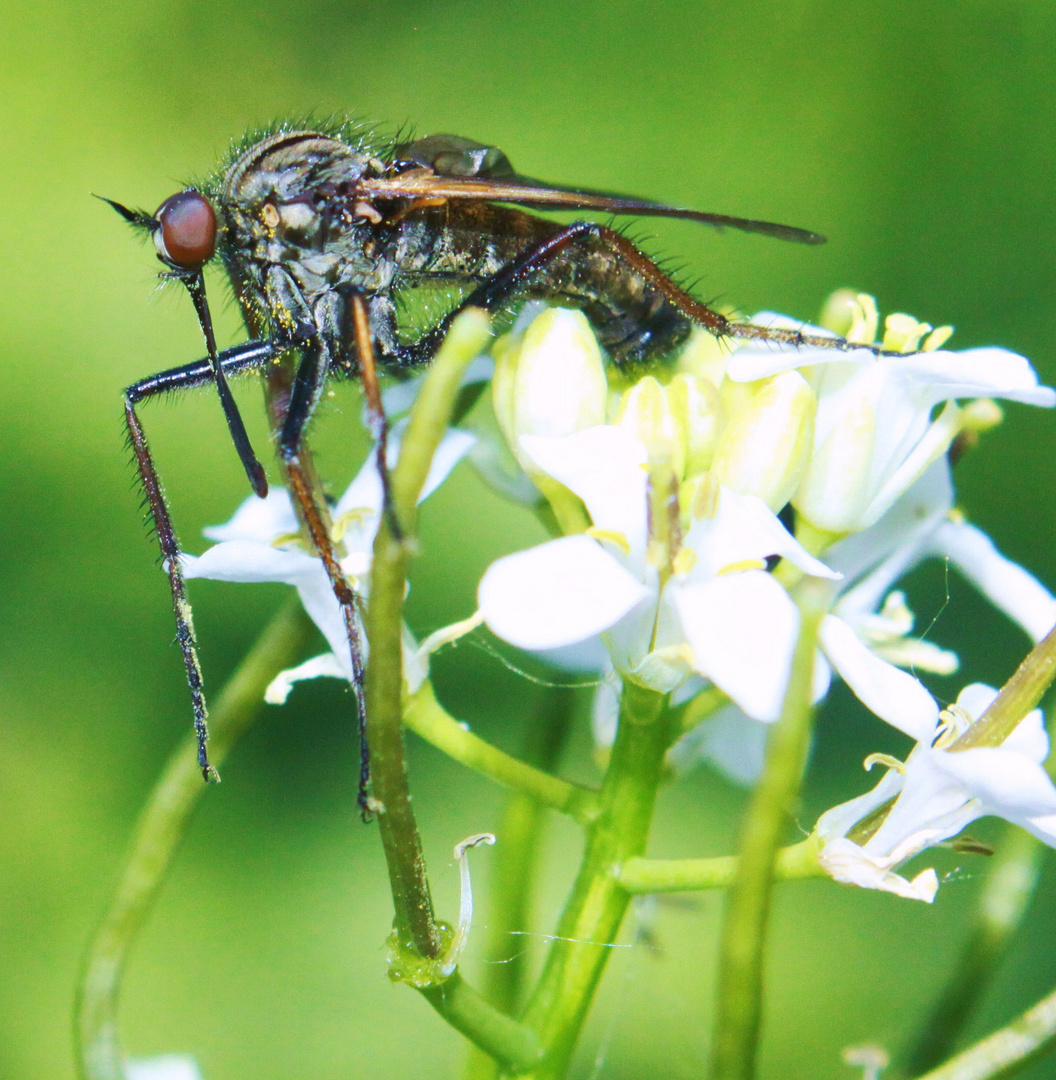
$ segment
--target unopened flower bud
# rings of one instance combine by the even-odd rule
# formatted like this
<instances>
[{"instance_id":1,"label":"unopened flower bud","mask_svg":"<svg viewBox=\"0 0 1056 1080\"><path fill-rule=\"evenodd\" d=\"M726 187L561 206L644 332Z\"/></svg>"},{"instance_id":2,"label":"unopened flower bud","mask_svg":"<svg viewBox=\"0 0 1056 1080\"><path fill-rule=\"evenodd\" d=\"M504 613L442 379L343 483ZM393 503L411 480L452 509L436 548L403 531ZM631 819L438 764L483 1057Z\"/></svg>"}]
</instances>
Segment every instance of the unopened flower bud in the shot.
<instances>
[{"instance_id":1,"label":"unopened flower bud","mask_svg":"<svg viewBox=\"0 0 1056 1080\"><path fill-rule=\"evenodd\" d=\"M880 379L859 379L856 395L845 399L836 424L820 446L816 448L792 501L797 511L817 528L833 534L842 534L860 528L863 514L874 495L876 486L872 476L877 436L876 386Z\"/></svg>"},{"instance_id":2,"label":"unopened flower bud","mask_svg":"<svg viewBox=\"0 0 1056 1080\"><path fill-rule=\"evenodd\" d=\"M855 322L856 315L860 312L861 308L857 293L851 289L844 288L834 291L825 302L818 321L819 325L841 336L847 336Z\"/></svg>"},{"instance_id":3,"label":"unopened flower bud","mask_svg":"<svg viewBox=\"0 0 1056 1080\"><path fill-rule=\"evenodd\" d=\"M496 369L492 384L493 407L501 429L519 461L531 473L532 465L520 449L520 437L525 434L560 437L604 423L607 389L605 369L596 339L585 316L579 311L555 308L541 312L519 337L504 342L497 350Z\"/></svg>"},{"instance_id":4,"label":"unopened flower bud","mask_svg":"<svg viewBox=\"0 0 1056 1080\"><path fill-rule=\"evenodd\" d=\"M646 446L651 462L665 462L679 479L684 475L686 456L684 441L684 429L673 413L667 391L653 376L646 376L630 387L622 396L614 425L621 428Z\"/></svg>"},{"instance_id":5,"label":"unopened flower bud","mask_svg":"<svg viewBox=\"0 0 1056 1080\"><path fill-rule=\"evenodd\" d=\"M730 354L730 345L704 329L696 327L679 355L677 362L677 371L705 378L717 388L724 382Z\"/></svg>"},{"instance_id":6,"label":"unopened flower bud","mask_svg":"<svg viewBox=\"0 0 1056 1080\"><path fill-rule=\"evenodd\" d=\"M788 371L756 384L755 392L745 405L730 419L716 446L712 468L719 482L739 493L757 496L776 512L789 501L798 486L812 448L816 402L813 391L800 372Z\"/></svg>"},{"instance_id":7,"label":"unopened flower bud","mask_svg":"<svg viewBox=\"0 0 1056 1080\"><path fill-rule=\"evenodd\" d=\"M675 376L666 388L668 402L673 416L681 432L681 439L685 448L685 462L684 475L688 478L703 472L711 467L715 451L724 423L724 412L718 391L713 382L705 377L682 373Z\"/></svg>"}]
</instances>

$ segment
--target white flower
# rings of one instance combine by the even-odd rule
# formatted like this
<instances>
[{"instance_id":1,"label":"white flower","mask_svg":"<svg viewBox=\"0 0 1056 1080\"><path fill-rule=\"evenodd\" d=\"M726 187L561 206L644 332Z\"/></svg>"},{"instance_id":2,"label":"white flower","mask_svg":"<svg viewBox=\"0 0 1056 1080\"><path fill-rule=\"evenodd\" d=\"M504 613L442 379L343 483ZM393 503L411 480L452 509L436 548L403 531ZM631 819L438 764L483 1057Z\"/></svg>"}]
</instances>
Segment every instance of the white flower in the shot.
<instances>
[{"instance_id":1,"label":"white flower","mask_svg":"<svg viewBox=\"0 0 1056 1080\"><path fill-rule=\"evenodd\" d=\"M205 536L218 542L200 556L180 555L185 577L238 582L277 582L294 586L306 611L329 643L332 652L312 658L298 667L281 673L268 689L267 700L281 703L295 681L322 676L352 678L351 660L343 618L320 558L303 547L299 532L299 525L289 493L282 487L272 487L266 499L249 496L226 524L205 528ZM371 455L331 512L341 568L351 584L362 597L368 589L373 543L381 519L382 493L375 455ZM436 452L421 498L431 494L472 446L474 437L453 429L444 436ZM409 634L405 634L405 675L414 688L425 677ZM390 465L395 462L399 449L399 429L395 428L389 444Z\"/></svg>"},{"instance_id":2,"label":"white flower","mask_svg":"<svg viewBox=\"0 0 1056 1080\"><path fill-rule=\"evenodd\" d=\"M927 558L947 558L993 605L1014 620L1036 643L1056 625L1056 598L1030 573L1001 554L986 535L953 510L953 486L947 459L938 459L873 527L837 542L825 552L827 563L843 573L846 585L834 609L867 640L877 625L870 618L884 607L889 591L899 579ZM934 646L904 639L894 646L903 650L904 661L877 648L895 663L911 663L925 670L943 670L934 663Z\"/></svg>"},{"instance_id":3,"label":"white flower","mask_svg":"<svg viewBox=\"0 0 1056 1080\"><path fill-rule=\"evenodd\" d=\"M494 411L501 430L526 471L533 472L533 463L519 453L519 436L526 434L552 436L566 435L604 422L607 396L607 383L603 359L596 339L585 316L578 310L548 308L533 317L523 330L500 340L495 346L496 362L491 388Z\"/></svg>"},{"instance_id":4,"label":"white flower","mask_svg":"<svg viewBox=\"0 0 1056 1080\"><path fill-rule=\"evenodd\" d=\"M1040 385L1027 359L1002 348L990 347L954 352L933 348L941 339L934 335L923 343L925 351L880 356L865 348L848 352L814 347L785 347L766 342L746 344L731 356L727 374L734 381L750 382L792 369L806 369L817 397L813 455L792 501L798 512L819 529L838 534L857 531L875 523L948 447L963 425L962 411L955 404L956 399L996 397L1047 407L1056 406L1056 391ZM921 334L932 329L925 324L915 324L911 333L902 325L907 316L890 316L884 348L916 348ZM764 312L753 320L763 324L798 326L784 317ZM933 407L945 401L945 407L933 418ZM818 328L805 327L808 333L828 333Z\"/></svg>"},{"instance_id":5,"label":"white flower","mask_svg":"<svg viewBox=\"0 0 1056 1080\"><path fill-rule=\"evenodd\" d=\"M980 683L964 688L956 705L942 713L936 728L923 736L904 764L880 754L866 762L888 764L888 772L872 792L827 811L818 821L817 831L824 844L820 857L821 865L837 880L931 902L939 884L934 870L924 870L909 882L893 870L923 850L959 834L972 820L989 815L999 816L1025 828L1051 847L1056 845L1056 789L1041 765L1050 750L1040 708L1032 711L999 748L951 749L960 735L985 711L998 692ZM889 803L893 803L879 827L860 844L847 837L855 827Z\"/></svg>"},{"instance_id":6,"label":"white flower","mask_svg":"<svg viewBox=\"0 0 1056 1080\"><path fill-rule=\"evenodd\" d=\"M580 496L594 525L588 534L565 537L498 560L485 572L477 596L483 619L498 636L525 649L542 650L577 644L600 634L618 674L664 693L677 689L695 671L714 682L753 719L772 721L780 711L799 624L798 610L784 589L765 567L768 556L780 555L811 575L832 578L837 575L803 549L759 498L738 494L707 480L684 491L676 509L690 519L684 536L668 548L668 565L657 565L650 535L648 454L644 445L622 428L600 426L562 439L522 438L523 449L542 470ZM931 698L916 680L869 653L845 624L830 615L823 623L820 642L830 661L869 708L905 730L932 724L937 711ZM816 670L816 696L827 688L828 665L820 658Z\"/></svg>"}]
</instances>

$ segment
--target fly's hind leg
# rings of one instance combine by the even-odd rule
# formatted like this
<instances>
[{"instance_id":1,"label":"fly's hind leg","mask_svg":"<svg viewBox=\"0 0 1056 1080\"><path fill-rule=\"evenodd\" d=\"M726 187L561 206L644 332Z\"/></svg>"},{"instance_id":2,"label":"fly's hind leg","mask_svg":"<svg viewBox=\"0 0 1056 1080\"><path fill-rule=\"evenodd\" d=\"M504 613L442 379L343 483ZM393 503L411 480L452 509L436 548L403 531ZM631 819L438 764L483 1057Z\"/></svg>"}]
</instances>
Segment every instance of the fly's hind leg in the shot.
<instances>
[{"instance_id":1,"label":"fly's hind leg","mask_svg":"<svg viewBox=\"0 0 1056 1080\"><path fill-rule=\"evenodd\" d=\"M208 782L219 782L219 775L208 759L207 709L191 611L181 567L179 545L160 481L136 407L140 401L162 393L201 385L214 381L213 364L207 359L187 366L167 371L140 381L125 390L125 415L129 441L170 582L177 634L191 696L197 742L197 760L204 779ZM274 348L266 342L251 342L219 354L219 362L224 373L230 375L259 368L273 356Z\"/></svg>"},{"instance_id":2,"label":"fly's hind leg","mask_svg":"<svg viewBox=\"0 0 1056 1080\"><path fill-rule=\"evenodd\" d=\"M523 251L477 287L450 313L408 350L408 362L425 363L440 344L454 318L464 309L475 306L494 312L520 291L529 287L534 277L545 270L552 261L577 245L600 244L613 257L627 266L687 318L719 338L755 339L781 344L848 350L864 347L841 338L806 333L785 327L768 327L736 322L693 297L679 286L632 242L616 230L593 222L578 222L565 227L541 242Z\"/></svg>"}]
</instances>

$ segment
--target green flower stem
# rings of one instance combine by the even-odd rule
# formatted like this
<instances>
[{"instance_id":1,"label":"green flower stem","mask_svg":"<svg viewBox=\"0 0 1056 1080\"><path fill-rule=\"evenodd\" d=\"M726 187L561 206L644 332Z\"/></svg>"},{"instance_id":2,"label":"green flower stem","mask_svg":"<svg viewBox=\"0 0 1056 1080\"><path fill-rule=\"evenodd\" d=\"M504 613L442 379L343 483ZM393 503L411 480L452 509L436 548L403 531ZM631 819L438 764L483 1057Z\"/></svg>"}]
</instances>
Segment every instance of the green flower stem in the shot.
<instances>
[{"instance_id":1,"label":"green flower stem","mask_svg":"<svg viewBox=\"0 0 1056 1080\"><path fill-rule=\"evenodd\" d=\"M522 935L529 931L536 869L545 821L544 806L526 791L514 790L508 799L497 834L499 841L492 860L484 991L490 1003L510 1015L516 1015L522 1003L528 960ZM537 707L525 730L523 758L541 770L551 770L557 767L571 723L576 695L572 688L550 687L542 691ZM473 1049L465 1073L467 1080L495 1080L499 1069L493 1058Z\"/></svg>"},{"instance_id":2,"label":"green flower stem","mask_svg":"<svg viewBox=\"0 0 1056 1080\"><path fill-rule=\"evenodd\" d=\"M459 399L461 379L472 360L483 350L491 336L490 318L483 310L469 308L454 321L433 362L413 407L403 439L399 459L391 478L392 498L400 524L409 533L413 533L417 510L417 502L428 475L434 453L444 435Z\"/></svg>"},{"instance_id":3,"label":"green flower stem","mask_svg":"<svg viewBox=\"0 0 1056 1080\"><path fill-rule=\"evenodd\" d=\"M490 323L485 313L471 309L456 319L436 356L412 410L390 486L393 511L402 535L393 535L389 513L384 515L375 541L366 625L370 654L366 678L367 738L370 749L372 792L393 895L396 944L393 959L397 971L403 949L428 960L439 959L444 945L435 919L422 846L411 802L402 737L402 620L407 574L414 551L418 501L433 458L457 402L461 377L490 336Z\"/></svg>"},{"instance_id":4,"label":"green flower stem","mask_svg":"<svg viewBox=\"0 0 1056 1080\"><path fill-rule=\"evenodd\" d=\"M952 753L978 747L1000 747L1023 719L1038 704L1056 676L1056 627L1043 640L1034 647L985 712L949 749Z\"/></svg>"},{"instance_id":5,"label":"green flower stem","mask_svg":"<svg viewBox=\"0 0 1056 1080\"><path fill-rule=\"evenodd\" d=\"M801 781L809 745L812 715L811 692L817 632L831 602L832 586L817 579L805 579L797 593L801 624L782 712L769 734L764 772L752 797L744 827L740 864L728 899L720 946L720 970L711 1073L713 1080L750 1080L755 1074L755 1062L761 1018L763 958L769 909L779 841Z\"/></svg>"},{"instance_id":6,"label":"green flower stem","mask_svg":"<svg viewBox=\"0 0 1056 1080\"><path fill-rule=\"evenodd\" d=\"M411 802L402 737L402 613L410 551L406 538L395 539L384 516L374 544L369 603L365 622L370 651L366 675L367 742L370 749L371 808L375 811L387 865L394 908L394 928L397 954L405 949L428 961L440 958L442 951L441 933L435 919L422 846Z\"/></svg>"},{"instance_id":7,"label":"green flower stem","mask_svg":"<svg viewBox=\"0 0 1056 1080\"><path fill-rule=\"evenodd\" d=\"M948 1056L979 1001L989 988L1034 892L1045 850L1037 839L1019 827L1008 824L1000 841L984 887L979 897L966 944L944 988L907 1057L906 1073L915 1075L936 1067Z\"/></svg>"},{"instance_id":8,"label":"green flower stem","mask_svg":"<svg viewBox=\"0 0 1056 1080\"><path fill-rule=\"evenodd\" d=\"M680 711L680 729L682 733L688 732L713 715L720 709L730 704L730 698L722 690L712 685L691 699Z\"/></svg>"},{"instance_id":9,"label":"green flower stem","mask_svg":"<svg viewBox=\"0 0 1056 1080\"><path fill-rule=\"evenodd\" d=\"M1020 1072L1027 1064L1052 1050L1056 1044L1056 991L1052 991L1015 1020L930 1072L920 1075L916 1080L995 1080Z\"/></svg>"},{"instance_id":10,"label":"green flower stem","mask_svg":"<svg viewBox=\"0 0 1056 1080\"><path fill-rule=\"evenodd\" d=\"M196 739L190 734L174 752L141 813L131 848L110 906L90 946L78 992L76 1027L79 1066L84 1080L122 1080L124 1073L117 1018L121 982L130 950L161 887L196 806L207 790L196 761ZM299 603L294 599L274 618L221 691L210 717L210 758L219 765L263 709L265 688L279 671L295 662L309 638L312 626Z\"/></svg>"},{"instance_id":11,"label":"green flower stem","mask_svg":"<svg viewBox=\"0 0 1056 1080\"><path fill-rule=\"evenodd\" d=\"M568 815L582 824L588 824L597 814L598 796L590 790L557 778L503 752L471 732L446 712L437 700L431 685L428 680L404 702L404 722L409 729L456 761L528 797L537 803Z\"/></svg>"},{"instance_id":12,"label":"green flower stem","mask_svg":"<svg viewBox=\"0 0 1056 1080\"><path fill-rule=\"evenodd\" d=\"M728 888L735 881L741 863L738 856L723 856L712 858L695 858L664 860L640 858L631 859L619 869L619 884L631 895L694 891ZM819 862L820 840L816 834L799 843L780 849L776 854L773 872L774 880L794 880L827 877Z\"/></svg>"},{"instance_id":13,"label":"green flower stem","mask_svg":"<svg viewBox=\"0 0 1056 1080\"><path fill-rule=\"evenodd\" d=\"M589 828L584 859L562 918L538 985L525 1012L525 1021L538 1032L546 1053L542 1066L530 1075L538 1080L554 1080L564 1075L603 969L610 955L630 899L616 878L619 865L645 851L666 750L676 731L676 723L666 708L666 697L626 681L623 689L617 735L600 795L599 815Z\"/></svg>"},{"instance_id":14,"label":"green flower stem","mask_svg":"<svg viewBox=\"0 0 1056 1080\"><path fill-rule=\"evenodd\" d=\"M538 1063L541 1055L541 1047L535 1032L498 1011L466 983L457 971L442 984L420 989L421 993L444 1019L494 1059L505 1072L525 1073Z\"/></svg>"}]
</instances>

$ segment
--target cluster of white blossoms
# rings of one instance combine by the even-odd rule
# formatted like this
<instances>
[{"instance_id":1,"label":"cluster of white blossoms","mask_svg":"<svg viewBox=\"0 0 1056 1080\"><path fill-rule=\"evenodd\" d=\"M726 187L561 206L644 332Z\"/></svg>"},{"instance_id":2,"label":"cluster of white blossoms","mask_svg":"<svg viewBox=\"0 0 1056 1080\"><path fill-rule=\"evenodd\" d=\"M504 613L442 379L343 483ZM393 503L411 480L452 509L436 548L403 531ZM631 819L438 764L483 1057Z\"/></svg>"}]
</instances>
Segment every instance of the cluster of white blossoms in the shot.
<instances>
[{"instance_id":1,"label":"cluster of white blossoms","mask_svg":"<svg viewBox=\"0 0 1056 1080\"><path fill-rule=\"evenodd\" d=\"M880 755L889 772L874 792L825 814L819 823L823 864L836 879L930 900L937 884L932 870L907 883L892 868L983 814L1000 814L1056 844L1056 790L1040 768L1048 749L1039 714L1031 714L1001 749L949 751L952 740L984 707L985 688L971 687L945 712L909 669L950 674L958 664L954 654L912 636L913 617L895 584L923 558L946 558L1036 641L1056 625L1056 599L955 511L949 461L950 447L1000 419L995 397L1051 408L1056 392L1040 385L1027 359L1001 348L945 351L950 328L935 329L904 315L889 316L881 341L873 299L844 296L841 328L858 349L783 346L761 341L720 342L702 332L693 336L671 371L632 382L607 368L588 322L579 311L547 309L496 343L492 393L495 420L517 474L503 485L539 502L563 535L493 562L478 585L478 612L464 627L485 623L499 638L564 664L589 665L601 674L594 715L601 740L614 726L620 686L628 680L686 703L707 689L716 708L672 750L673 763L704 755L742 783L757 777L766 729L781 710L800 624L791 591L806 575L831 580L836 601L820 627L814 698L824 697L835 672L870 711L919 742L904 764ZM185 557L186 576L294 584L333 650L276 679L269 698L280 701L298 678L349 675L343 625L321 566L301 543L289 498L279 489L266 500L249 499L229 522L207 532L218 544L199 558ZM349 580L363 591L382 503L372 460L333 510ZM472 437L452 430L434 464L431 491L471 447ZM455 628L432 636L424 651L406 647L411 687L424 676L423 652L458 635ZM888 818L861 843L849 838L858 823L890 802ZM477 444L473 458L494 463L498 448ZM754 323L800 327L781 317L763 314ZM791 505L795 536L777 515Z\"/></svg>"}]
</instances>

